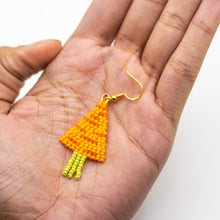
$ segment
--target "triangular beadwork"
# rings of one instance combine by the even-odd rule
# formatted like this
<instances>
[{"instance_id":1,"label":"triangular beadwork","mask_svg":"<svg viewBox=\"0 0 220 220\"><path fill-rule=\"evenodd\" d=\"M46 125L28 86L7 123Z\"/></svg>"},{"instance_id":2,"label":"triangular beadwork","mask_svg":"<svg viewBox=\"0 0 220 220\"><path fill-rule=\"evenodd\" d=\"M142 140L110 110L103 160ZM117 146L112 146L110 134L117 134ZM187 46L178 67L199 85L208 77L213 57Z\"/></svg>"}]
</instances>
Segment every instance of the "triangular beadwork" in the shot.
<instances>
[{"instance_id":1,"label":"triangular beadwork","mask_svg":"<svg viewBox=\"0 0 220 220\"><path fill-rule=\"evenodd\" d=\"M100 100L96 107L89 113L77 124L72 128L64 135L59 140L66 146L72 150L91 159L99 161L103 163L105 159L106 147L107 123L108 123L107 118L107 102Z\"/></svg>"}]
</instances>

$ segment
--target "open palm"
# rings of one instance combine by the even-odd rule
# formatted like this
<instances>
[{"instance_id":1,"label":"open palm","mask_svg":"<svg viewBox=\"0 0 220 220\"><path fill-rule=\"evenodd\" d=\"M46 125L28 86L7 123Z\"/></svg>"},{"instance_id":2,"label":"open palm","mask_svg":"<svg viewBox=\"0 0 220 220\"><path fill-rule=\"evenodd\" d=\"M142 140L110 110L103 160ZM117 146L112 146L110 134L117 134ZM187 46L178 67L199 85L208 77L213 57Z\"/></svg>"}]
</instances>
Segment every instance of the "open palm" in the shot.
<instances>
[{"instance_id":1,"label":"open palm","mask_svg":"<svg viewBox=\"0 0 220 220\"><path fill-rule=\"evenodd\" d=\"M1 81L1 85L0 150L0 159L1 163L0 174L0 216L23 219L46 218L57 219L128 219L133 215L145 197L168 157L182 109L198 72L202 61L219 22L219 1L213 1L212 5L207 1L203 1L198 9L200 1L189 1L173 7L172 1L132 1L127 0L119 1L97 1L93 2L86 15L78 28L59 54L60 46L57 41L46 41L38 44L14 49L6 48L1 48ZM122 98L115 103L109 103L107 149L106 160L103 164L89 160L85 163L80 181L70 180L62 176L62 172L72 152L59 142L59 137L72 127L97 104L103 93L116 94L125 91L130 97L138 95L140 89L125 73L122 62L125 59L128 69L144 85L144 93L140 100L132 102ZM24 80L33 73L43 68L49 64L38 82L27 95L13 106L11 106ZM204 16L204 12L209 10L212 14L208 19ZM115 38L114 46L110 46ZM186 13L185 7L189 9Z\"/></svg>"}]
</instances>

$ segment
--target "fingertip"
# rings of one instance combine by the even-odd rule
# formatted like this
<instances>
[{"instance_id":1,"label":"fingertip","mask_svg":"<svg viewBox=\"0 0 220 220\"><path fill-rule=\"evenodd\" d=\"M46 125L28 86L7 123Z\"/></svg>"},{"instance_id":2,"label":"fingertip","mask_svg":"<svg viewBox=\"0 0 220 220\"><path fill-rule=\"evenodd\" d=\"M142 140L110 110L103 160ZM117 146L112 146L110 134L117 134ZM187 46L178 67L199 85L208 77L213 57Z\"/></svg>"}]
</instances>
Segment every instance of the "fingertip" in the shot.
<instances>
[{"instance_id":1,"label":"fingertip","mask_svg":"<svg viewBox=\"0 0 220 220\"><path fill-rule=\"evenodd\" d=\"M28 46L24 46L23 49L20 50L20 52L22 52L24 58L29 65L30 66L34 67L34 72L39 71L37 70L42 69L46 66L58 55L62 48L62 44L61 41L52 39L48 39L50 40L45 40L39 41Z\"/></svg>"},{"instance_id":2,"label":"fingertip","mask_svg":"<svg viewBox=\"0 0 220 220\"><path fill-rule=\"evenodd\" d=\"M48 39L50 40L44 40L40 41L27 45L23 45L18 47L12 48L6 48L4 52L4 56L8 58L4 60L17 60L16 65L11 66L12 72L16 69L16 72L22 72L24 79L28 78L31 75L43 69L58 55L62 48L62 46L61 41L52 39Z\"/></svg>"},{"instance_id":3,"label":"fingertip","mask_svg":"<svg viewBox=\"0 0 220 220\"><path fill-rule=\"evenodd\" d=\"M56 45L60 47L62 47L62 44L60 40L54 39L47 39L39 41L38 41L31 44L30 45L38 46L41 45Z\"/></svg>"},{"instance_id":4,"label":"fingertip","mask_svg":"<svg viewBox=\"0 0 220 220\"><path fill-rule=\"evenodd\" d=\"M62 42L59 40L53 39L49 39L51 40L46 40L45 43L49 46L56 48L58 49L56 50L61 50L62 48Z\"/></svg>"},{"instance_id":5,"label":"fingertip","mask_svg":"<svg viewBox=\"0 0 220 220\"><path fill-rule=\"evenodd\" d=\"M41 50L45 50L46 53L51 52L51 53L55 53L57 54L62 48L62 42L58 40L54 39L47 39L49 40L44 40L36 42L30 45L30 46L34 46L36 49L36 47Z\"/></svg>"}]
</instances>

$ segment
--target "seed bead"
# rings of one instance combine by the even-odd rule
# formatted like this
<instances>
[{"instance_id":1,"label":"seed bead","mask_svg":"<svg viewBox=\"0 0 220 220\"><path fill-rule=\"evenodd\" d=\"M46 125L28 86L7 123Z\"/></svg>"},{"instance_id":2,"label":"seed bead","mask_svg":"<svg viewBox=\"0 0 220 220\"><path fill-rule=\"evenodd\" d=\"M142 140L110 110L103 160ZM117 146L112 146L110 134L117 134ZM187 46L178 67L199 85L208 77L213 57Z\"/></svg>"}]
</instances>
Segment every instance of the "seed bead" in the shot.
<instances>
[{"instance_id":1,"label":"seed bead","mask_svg":"<svg viewBox=\"0 0 220 220\"><path fill-rule=\"evenodd\" d=\"M68 174L68 178L70 178L71 179L73 175L70 173Z\"/></svg>"},{"instance_id":2,"label":"seed bead","mask_svg":"<svg viewBox=\"0 0 220 220\"><path fill-rule=\"evenodd\" d=\"M68 173L69 172L64 170L63 172L63 176L67 176Z\"/></svg>"},{"instance_id":3,"label":"seed bead","mask_svg":"<svg viewBox=\"0 0 220 220\"><path fill-rule=\"evenodd\" d=\"M81 179L80 178L80 175L76 175L75 178L77 180Z\"/></svg>"},{"instance_id":4,"label":"seed bead","mask_svg":"<svg viewBox=\"0 0 220 220\"><path fill-rule=\"evenodd\" d=\"M80 171L76 173L76 175L81 176L81 172Z\"/></svg>"}]
</instances>

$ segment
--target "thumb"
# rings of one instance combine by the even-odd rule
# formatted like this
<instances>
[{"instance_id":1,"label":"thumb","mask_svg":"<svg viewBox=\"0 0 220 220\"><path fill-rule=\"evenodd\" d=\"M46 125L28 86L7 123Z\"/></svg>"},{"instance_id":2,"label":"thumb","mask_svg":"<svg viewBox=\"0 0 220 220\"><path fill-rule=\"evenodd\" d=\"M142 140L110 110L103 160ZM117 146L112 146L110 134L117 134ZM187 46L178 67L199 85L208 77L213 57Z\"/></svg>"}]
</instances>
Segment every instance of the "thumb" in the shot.
<instances>
[{"instance_id":1,"label":"thumb","mask_svg":"<svg viewBox=\"0 0 220 220\"><path fill-rule=\"evenodd\" d=\"M0 113L8 113L9 110L15 99L18 95L20 89L23 85L25 80L35 73L45 68L55 57L60 51L62 47L60 41L56 40L44 40L28 46L20 46L15 48L5 47L0 47Z\"/></svg>"}]
</instances>

